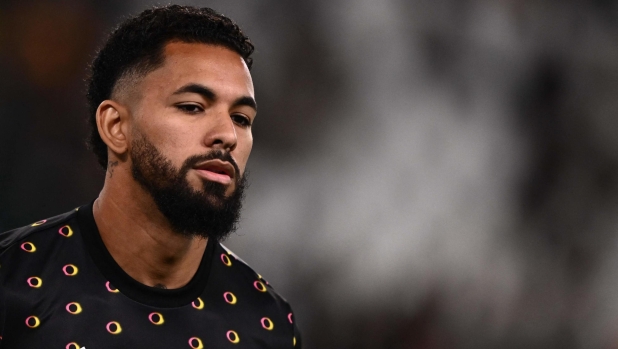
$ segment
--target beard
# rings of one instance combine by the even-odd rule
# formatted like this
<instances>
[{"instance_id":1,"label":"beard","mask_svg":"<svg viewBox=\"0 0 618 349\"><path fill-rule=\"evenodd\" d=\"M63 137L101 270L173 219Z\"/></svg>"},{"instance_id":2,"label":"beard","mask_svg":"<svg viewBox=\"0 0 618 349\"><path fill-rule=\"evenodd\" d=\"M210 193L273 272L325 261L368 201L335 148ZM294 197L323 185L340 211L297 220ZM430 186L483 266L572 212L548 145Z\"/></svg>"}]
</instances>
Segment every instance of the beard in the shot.
<instances>
[{"instance_id":1,"label":"beard","mask_svg":"<svg viewBox=\"0 0 618 349\"><path fill-rule=\"evenodd\" d=\"M176 169L170 160L164 157L152 143L142 136L132 141L130 155L132 162L132 176L152 197L157 207L170 224L174 232L189 237L210 238L220 242L237 229L244 196L244 191L247 185L246 175L241 175L236 163L229 153L219 150L215 150L203 155L195 155L186 159L180 168ZM198 190L192 188L187 179L187 172L199 163L215 159L228 162L235 168L235 190L228 196L224 195L228 187L220 183L202 180L202 187Z\"/></svg>"}]
</instances>

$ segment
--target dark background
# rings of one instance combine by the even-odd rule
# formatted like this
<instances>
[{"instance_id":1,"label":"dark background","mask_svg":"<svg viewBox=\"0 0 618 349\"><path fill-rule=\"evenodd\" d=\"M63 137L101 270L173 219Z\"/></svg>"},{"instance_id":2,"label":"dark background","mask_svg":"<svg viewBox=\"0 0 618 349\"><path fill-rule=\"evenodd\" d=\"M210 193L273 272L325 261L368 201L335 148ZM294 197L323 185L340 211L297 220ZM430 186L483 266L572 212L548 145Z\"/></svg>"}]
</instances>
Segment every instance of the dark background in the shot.
<instances>
[{"instance_id":1,"label":"dark background","mask_svg":"<svg viewBox=\"0 0 618 349\"><path fill-rule=\"evenodd\" d=\"M226 244L256 269L293 304L308 348L333 349L358 348L618 348L618 1L606 0L391 0L221 1L188 2L213 7L237 21L257 45L253 74L260 111L254 128L255 146L249 165L253 177L241 228ZM0 232L69 210L96 197L105 175L84 145L86 112L83 83L88 62L113 25L153 4L148 1L0 1Z\"/></svg>"}]
</instances>

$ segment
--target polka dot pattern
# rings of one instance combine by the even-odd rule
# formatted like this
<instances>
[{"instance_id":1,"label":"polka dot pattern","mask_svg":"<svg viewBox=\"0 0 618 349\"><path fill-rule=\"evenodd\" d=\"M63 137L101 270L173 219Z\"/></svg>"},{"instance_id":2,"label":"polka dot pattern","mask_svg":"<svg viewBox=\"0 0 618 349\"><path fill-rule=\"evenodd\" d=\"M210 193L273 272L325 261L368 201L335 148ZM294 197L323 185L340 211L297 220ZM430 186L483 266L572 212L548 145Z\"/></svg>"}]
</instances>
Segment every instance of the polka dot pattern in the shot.
<instances>
[{"instance_id":1,"label":"polka dot pattern","mask_svg":"<svg viewBox=\"0 0 618 349\"><path fill-rule=\"evenodd\" d=\"M266 286L260 281L258 280L253 283L254 288L261 292L266 292L267 290Z\"/></svg>"},{"instance_id":2,"label":"polka dot pattern","mask_svg":"<svg viewBox=\"0 0 618 349\"><path fill-rule=\"evenodd\" d=\"M233 293L229 292L225 292L223 295L224 298L226 302L233 305L237 303L237 299L235 295Z\"/></svg>"},{"instance_id":3,"label":"polka dot pattern","mask_svg":"<svg viewBox=\"0 0 618 349\"><path fill-rule=\"evenodd\" d=\"M261 322L263 328L270 331L271 330L273 330L274 326L273 322L267 317L263 317L260 322Z\"/></svg>"},{"instance_id":4,"label":"polka dot pattern","mask_svg":"<svg viewBox=\"0 0 618 349\"><path fill-rule=\"evenodd\" d=\"M26 318L25 322L27 327L31 328L35 328L39 327L40 323L40 321L38 317L36 316L30 316Z\"/></svg>"},{"instance_id":5,"label":"polka dot pattern","mask_svg":"<svg viewBox=\"0 0 618 349\"><path fill-rule=\"evenodd\" d=\"M39 221L38 221L34 223L30 226L35 227L36 227L41 225L47 222L47 220L41 220Z\"/></svg>"},{"instance_id":6,"label":"polka dot pattern","mask_svg":"<svg viewBox=\"0 0 618 349\"><path fill-rule=\"evenodd\" d=\"M109 282L108 280L105 285L108 292L114 293L118 293L119 291L119 290L113 287Z\"/></svg>"},{"instance_id":7,"label":"polka dot pattern","mask_svg":"<svg viewBox=\"0 0 618 349\"><path fill-rule=\"evenodd\" d=\"M65 275L68 276L74 276L78 274L78 267L72 264L68 264L64 266L63 266L62 270Z\"/></svg>"},{"instance_id":8,"label":"polka dot pattern","mask_svg":"<svg viewBox=\"0 0 618 349\"><path fill-rule=\"evenodd\" d=\"M204 303L200 297L198 297L194 302L193 300L192 305L195 309L202 310L204 307Z\"/></svg>"},{"instance_id":9,"label":"polka dot pattern","mask_svg":"<svg viewBox=\"0 0 618 349\"><path fill-rule=\"evenodd\" d=\"M38 277L31 277L27 279L27 283L30 287L35 288L40 288L42 285L42 279Z\"/></svg>"},{"instance_id":10,"label":"polka dot pattern","mask_svg":"<svg viewBox=\"0 0 618 349\"><path fill-rule=\"evenodd\" d=\"M25 242L21 244L21 249L27 252L32 253L36 252L36 248L34 244L30 242Z\"/></svg>"},{"instance_id":11,"label":"polka dot pattern","mask_svg":"<svg viewBox=\"0 0 618 349\"><path fill-rule=\"evenodd\" d=\"M111 334L112 334L116 335L121 333L122 331L121 324L115 321L110 321L106 326L107 331Z\"/></svg>"},{"instance_id":12,"label":"polka dot pattern","mask_svg":"<svg viewBox=\"0 0 618 349\"><path fill-rule=\"evenodd\" d=\"M194 349L203 349L204 347L202 342L200 338L196 337L191 337L188 342L190 347Z\"/></svg>"},{"instance_id":13,"label":"polka dot pattern","mask_svg":"<svg viewBox=\"0 0 618 349\"><path fill-rule=\"evenodd\" d=\"M70 302L72 303L68 303L65 308L66 308L67 312L74 315L80 314L82 312L82 308L80 304L76 302Z\"/></svg>"},{"instance_id":14,"label":"polka dot pattern","mask_svg":"<svg viewBox=\"0 0 618 349\"><path fill-rule=\"evenodd\" d=\"M153 312L149 314L148 318L151 323L155 325L161 325L164 323L164 319L162 314L157 312Z\"/></svg>"},{"instance_id":15,"label":"polka dot pattern","mask_svg":"<svg viewBox=\"0 0 618 349\"><path fill-rule=\"evenodd\" d=\"M226 333L227 338L231 343L236 344L240 342L240 338L236 332L232 330L231 330Z\"/></svg>"},{"instance_id":16,"label":"polka dot pattern","mask_svg":"<svg viewBox=\"0 0 618 349\"><path fill-rule=\"evenodd\" d=\"M67 238L72 236L73 235L73 231L71 227L68 225L64 225L66 226L62 226L58 231L60 235Z\"/></svg>"},{"instance_id":17,"label":"polka dot pattern","mask_svg":"<svg viewBox=\"0 0 618 349\"><path fill-rule=\"evenodd\" d=\"M231 260L228 255L224 253L225 254L221 254L221 259L224 265L225 265L231 268L232 264Z\"/></svg>"},{"instance_id":18,"label":"polka dot pattern","mask_svg":"<svg viewBox=\"0 0 618 349\"><path fill-rule=\"evenodd\" d=\"M41 347L76 349L92 346L95 340L103 347L120 347L137 339L146 341L149 347L181 347L196 349L227 347L238 344L237 348L251 343L250 337L256 336L269 347L276 347L283 335L289 341L293 320L285 302L278 296L261 276L253 271L240 259L217 244L212 249L208 265L210 272L207 288L178 307L156 307L131 299L126 282L101 271L83 246L83 235L86 230L74 220L54 219L37 222L28 227L33 233L13 241L8 254L0 246L0 261L4 266L2 272L16 268L14 282L6 287L28 293L28 303L24 305L16 327L21 329L15 338L41 336ZM83 333L70 331L50 337L48 333L62 327L72 326L89 329ZM7 260L5 256L20 256L18 262ZM50 251L60 258L50 259ZM212 323L213 319L226 319L222 322Z\"/></svg>"}]
</instances>

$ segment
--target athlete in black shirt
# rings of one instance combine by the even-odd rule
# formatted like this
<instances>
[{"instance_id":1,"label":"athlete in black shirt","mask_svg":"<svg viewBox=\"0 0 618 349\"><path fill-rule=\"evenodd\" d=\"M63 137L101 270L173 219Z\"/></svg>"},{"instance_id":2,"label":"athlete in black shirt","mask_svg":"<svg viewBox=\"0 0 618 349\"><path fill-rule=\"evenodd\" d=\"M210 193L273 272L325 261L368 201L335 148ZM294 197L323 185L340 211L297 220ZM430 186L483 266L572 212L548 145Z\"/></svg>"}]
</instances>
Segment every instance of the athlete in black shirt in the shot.
<instances>
[{"instance_id":1,"label":"athlete in black shirt","mask_svg":"<svg viewBox=\"0 0 618 349\"><path fill-rule=\"evenodd\" d=\"M245 183L245 168L252 146L251 128L257 109L250 72L253 46L235 23L212 10L174 5L145 11L121 24L111 35L92 63L88 92L91 126L90 145L107 173L103 189L96 200L71 212L0 235L0 349L33 348L300 348L300 338L290 306L257 274L218 242L237 227Z\"/></svg>"}]
</instances>

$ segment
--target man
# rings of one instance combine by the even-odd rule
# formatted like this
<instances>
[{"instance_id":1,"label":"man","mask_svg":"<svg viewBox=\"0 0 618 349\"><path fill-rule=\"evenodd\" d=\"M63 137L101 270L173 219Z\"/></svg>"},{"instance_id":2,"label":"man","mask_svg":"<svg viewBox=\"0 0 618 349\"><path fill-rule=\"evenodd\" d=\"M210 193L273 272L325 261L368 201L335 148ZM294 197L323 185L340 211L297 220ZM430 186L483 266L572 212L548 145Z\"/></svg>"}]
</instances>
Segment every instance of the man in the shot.
<instances>
[{"instance_id":1,"label":"man","mask_svg":"<svg viewBox=\"0 0 618 349\"><path fill-rule=\"evenodd\" d=\"M91 127L90 146L107 172L103 189L96 200L71 212L2 234L0 240L0 348L229 348L300 348L300 339L290 307L259 275L218 243L234 229L238 221L245 182L245 168L252 146L251 126L256 116L257 107L250 72L253 44L231 20L207 8L200 9L175 5L145 11L121 24L111 35L92 63L88 89Z\"/></svg>"}]
</instances>

